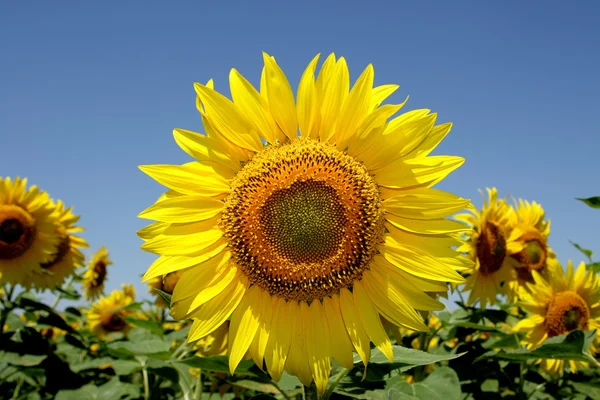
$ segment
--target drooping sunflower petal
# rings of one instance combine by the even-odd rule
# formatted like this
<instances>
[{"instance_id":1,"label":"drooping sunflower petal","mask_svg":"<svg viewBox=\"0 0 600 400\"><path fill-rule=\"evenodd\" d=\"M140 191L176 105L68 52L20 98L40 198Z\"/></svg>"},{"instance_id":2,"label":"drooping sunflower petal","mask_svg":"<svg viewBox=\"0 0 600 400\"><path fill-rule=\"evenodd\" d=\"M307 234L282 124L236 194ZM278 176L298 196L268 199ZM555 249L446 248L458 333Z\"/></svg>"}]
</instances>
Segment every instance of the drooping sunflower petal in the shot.
<instances>
[{"instance_id":1,"label":"drooping sunflower petal","mask_svg":"<svg viewBox=\"0 0 600 400\"><path fill-rule=\"evenodd\" d=\"M258 330L260 317L263 306L259 303L261 299L260 290L257 286L252 286L246 293L240 304L233 313L231 319L230 332L233 342L229 348L229 368L232 375L240 362L248 350Z\"/></svg>"}]
</instances>

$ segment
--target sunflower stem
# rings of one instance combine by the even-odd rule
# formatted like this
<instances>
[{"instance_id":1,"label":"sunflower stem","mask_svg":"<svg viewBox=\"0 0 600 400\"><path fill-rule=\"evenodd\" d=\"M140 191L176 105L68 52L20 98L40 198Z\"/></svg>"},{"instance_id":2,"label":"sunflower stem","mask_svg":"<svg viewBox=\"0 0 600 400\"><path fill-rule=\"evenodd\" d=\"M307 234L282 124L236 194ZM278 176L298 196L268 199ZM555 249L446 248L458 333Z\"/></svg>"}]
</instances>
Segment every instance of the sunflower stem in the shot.
<instances>
[{"instance_id":1,"label":"sunflower stem","mask_svg":"<svg viewBox=\"0 0 600 400\"><path fill-rule=\"evenodd\" d=\"M148 373L146 366L146 362L142 363L142 369L144 388L144 400L149 400L150 398L149 378Z\"/></svg>"},{"instance_id":2,"label":"sunflower stem","mask_svg":"<svg viewBox=\"0 0 600 400\"><path fill-rule=\"evenodd\" d=\"M303 400L319 400L318 392L317 391L316 385L313 381L310 386L303 386Z\"/></svg>"},{"instance_id":3,"label":"sunflower stem","mask_svg":"<svg viewBox=\"0 0 600 400\"><path fill-rule=\"evenodd\" d=\"M52 309L55 309L58 304L62 298L63 293L62 292L58 292L56 296L54 301L51 306ZM62 289L66 291L69 290L74 278L72 274L68 279L66 283L64 285Z\"/></svg>"},{"instance_id":4,"label":"sunflower stem","mask_svg":"<svg viewBox=\"0 0 600 400\"><path fill-rule=\"evenodd\" d=\"M520 362L522 363L519 363L519 379L518 394L518 398L520 399L525 398L523 388L524 390L524 373L525 367L524 362Z\"/></svg>"},{"instance_id":5,"label":"sunflower stem","mask_svg":"<svg viewBox=\"0 0 600 400\"><path fill-rule=\"evenodd\" d=\"M199 370L193 397L194 400L200 400L202 397L203 390L202 379L202 372L203 371Z\"/></svg>"}]
</instances>

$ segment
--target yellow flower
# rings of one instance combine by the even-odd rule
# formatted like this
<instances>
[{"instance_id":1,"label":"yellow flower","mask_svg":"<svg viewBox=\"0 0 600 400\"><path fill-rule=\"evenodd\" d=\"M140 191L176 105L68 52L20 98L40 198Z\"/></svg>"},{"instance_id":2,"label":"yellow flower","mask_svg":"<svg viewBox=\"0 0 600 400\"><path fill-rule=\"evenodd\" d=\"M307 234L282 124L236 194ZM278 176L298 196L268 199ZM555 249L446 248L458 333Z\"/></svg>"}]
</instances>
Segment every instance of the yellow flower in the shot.
<instances>
[{"instance_id":1,"label":"yellow flower","mask_svg":"<svg viewBox=\"0 0 600 400\"><path fill-rule=\"evenodd\" d=\"M534 283L526 283L527 290L522 289L520 293L521 302L520 306L530 314L527 318L520 321L514 327L515 331L526 332L524 342L528 348L534 348L541 344L548 338L564 334L577 329L584 330L600 329L600 278L592 271L586 271L585 263L581 262L575 273L573 263L569 261L566 274L560 266L550 282L546 281L536 270L532 271ZM559 375L563 373L565 366L565 360L543 359L542 368L551 373ZM586 364L574 361L567 361L571 372L576 372L579 367ZM594 354L598 351L594 342L589 351Z\"/></svg>"},{"instance_id":2,"label":"yellow flower","mask_svg":"<svg viewBox=\"0 0 600 400\"><path fill-rule=\"evenodd\" d=\"M122 290L114 290L109 296L98 299L87 312L87 318L90 330L100 338L103 338L110 333L117 332L127 333L131 329L131 325L126 322L125 318L134 316L136 311L125 307L135 302L135 293L132 285L124 285Z\"/></svg>"},{"instance_id":3,"label":"yellow flower","mask_svg":"<svg viewBox=\"0 0 600 400\"><path fill-rule=\"evenodd\" d=\"M463 291L471 291L466 305L471 305L478 300L484 310L488 304L495 304L497 295L506 293L506 283L516 278L512 260L508 255L514 239L511 235L516 218L513 208L509 206L505 199L498 199L497 188L487 189L489 201L484 197L484 203L481 211L471 211L473 214L458 214L455 218L468 224L472 228L466 235L468 241L457 250L467 253L475 263L472 269L467 272L468 275Z\"/></svg>"},{"instance_id":4,"label":"yellow flower","mask_svg":"<svg viewBox=\"0 0 600 400\"><path fill-rule=\"evenodd\" d=\"M513 230L512 236L515 240L511 249L511 257L515 262L516 280L508 283L508 291L509 299L515 301L521 288L527 288L526 282L533 283L532 271L534 270L541 274L546 281L552 281L552 274L561 268L552 249L548 245L548 237L550 233L550 221L545 220L545 212L539 203L525 201L520 199L516 210L517 222Z\"/></svg>"},{"instance_id":5,"label":"yellow flower","mask_svg":"<svg viewBox=\"0 0 600 400\"><path fill-rule=\"evenodd\" d=\"M60 240L57 230L59 226L54 205L46 192L40 191L36 185L26 189L27 180L18 177L14 179L0 177L0 283L23 284L34 272L40 269L40 264L50 262L53 258Z\"/></svg>"},{"instance_id":6,"label":"yellow flower","mask_svg":"<svg viewBox=\"0 0 600 400\"><path fill-rule=\"evenodd\" d=\"M464 162L461 157L428 155L452 128L450 122L435 126L437 115L426 110L413 110L389 120L404 104L380 104L399 87L393 84L373 87L374 69L369 64L350 91L349 74L345 59L328 56L315 79L318 56L311 61L299 84L297 102L285 75L273 58L265 53L260 92L234 69L229 73L233 102L214 90L213 83L195 85L206 136L178 128L173 132L178 145L196 160L183 165L148 165L140 168L170 190L139 216L156 221L138 233L146 241L142 248L162 256L148 269L144 281L175 271L185 270L173 292L171 314L176 319L194 318L188 341L194 341L211 333L231 316L229 364L232 373L248 350L256 363L278 381L284 369L308 385L314 380L320 394L326 389L332 357L351 369L354 349L365 363L369 360L371 340L391 360L392 346L379 318L381 314L395 325L417 330L427 330L417 310L440 310L444 306L425 292L446 292L448 282L463 282L456 270L470 267L471 261L461 257L451 248L462 243L453 236L466 228L462 224L445 218L469 205L469 200L431 188Z\"/></svg>"},{"instance_id":7,"label":"yellow flower","mask_svg":"<svg viewBox=\"0 0 600 400\"><path fill-rule=\"evenodd\" d=\"M176 284L183 273L183 270L178 270L163 276L158 276L151 279L147 281L148 288L150 293L156 297L155 304L160 308L166 308L166 304L164 300L158 293L155 289L158 289L166 293L171 294L173 293Z\"/></svg>"},{"instance_id":8,"label":"yellow flower","mask_svg":"<svg viewBox=\"0 0 600 400\"><path fill-rule=\"evenodd\" d=\"M39 289L52 289L56 286L62 285L66 277L74 272L76 268L82 266L84 262L84 257L79 249L88 247L87 241L75 234L84 230L82 228L75 225L80 217L72 213L72 208L65 208L63 201L58 201L55 210L59 225L56 231L60 238L60 242L56 247L52 259L47 262L40 264L40 268L24 280L24 286L33 286Z\"/></svg>"},{"instance_id":9,"label":"yellow flower","mask_svg":"<svg viewBox=\"0 0 600 400\"><path fill-rule=\"evenodd\" d=\"M104 286L107 276L107 267L113 263L109 258L109 252L103 245L97 253L96 253L88 264L88 268L85 273L83 279L83 283L84 293L87 298L94 300L104 293Z\"/></svg>"}]
</instances>

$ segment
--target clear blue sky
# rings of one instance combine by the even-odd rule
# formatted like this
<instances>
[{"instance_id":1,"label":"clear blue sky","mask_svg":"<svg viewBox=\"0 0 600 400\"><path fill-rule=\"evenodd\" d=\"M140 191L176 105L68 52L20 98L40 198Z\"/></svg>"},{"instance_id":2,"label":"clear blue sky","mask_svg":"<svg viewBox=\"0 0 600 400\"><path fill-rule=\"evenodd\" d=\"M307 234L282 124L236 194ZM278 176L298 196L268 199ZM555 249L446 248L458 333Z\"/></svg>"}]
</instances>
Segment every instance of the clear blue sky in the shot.
<instances>
[{"instance_id":1,"label":"clear blue sky","mask_svg":"<svg viewBox=\"0 0 600 400\"><path fill-rule=\"evenodd\" d=\"M481 203L477 189L496 185L502 193L541 202L552 222L550 241L562 261L582 258L568 243L569 238L600 253L600 214L572 198L600 195L599 128L600 3L596 1L559 2L555 1L364 2L198 1L14 2L0 3L0 176L23 176L76 208L93 251L106 244L116 264L109 272L108 290L119 286L121 281L134 282L140 291L147 291L138 279L155 257L140 250L136 230L146 224L136 216L164 190L136 168L140 164L189 162L189 157L175 145L171 132L176 127L202 131L192 84L214 78L218 89L228 92L227 76L231 67L237 68L253 83L259 82L263 50L275 56L295 88L303 68L316 53L334 52L347 58L353 80L368 63L374 63L377 84L396 83L402 85L391 101L411 95L407 109L429 108L439 113L439 122L454 121L454 129L436 153L464 156L468 161L439 187Z\"/></svg>"}]
</instances>

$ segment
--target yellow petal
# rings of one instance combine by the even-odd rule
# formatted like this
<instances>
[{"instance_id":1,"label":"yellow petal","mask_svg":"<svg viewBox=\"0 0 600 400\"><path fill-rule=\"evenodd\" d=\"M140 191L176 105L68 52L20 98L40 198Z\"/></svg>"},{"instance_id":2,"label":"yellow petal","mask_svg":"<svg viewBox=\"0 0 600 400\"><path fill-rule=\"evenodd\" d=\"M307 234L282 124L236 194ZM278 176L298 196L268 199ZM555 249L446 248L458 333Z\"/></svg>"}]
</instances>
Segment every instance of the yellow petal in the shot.
<instances>
[{"instance_id":1,"label":"yellow petal","mask_svg":"<svg viewBox=\"0 0 600 400\"><path fill-rule=\"evenodd\" d=\"M247 291L239 306L234 311L231 318L229 341L233 343L229 347L229 366L230 374L233 374L239 363L245 355L258 330L261 307L259 292L261 289L257 286L252 286Z\"/></svg>"},{"instance_id":2,"label":"yellow petal","mask_svg":"<svg viewBox=\"0 0 600 400\"><path fill-rule=\"evenodd\" d=\"M235 266L230 262L231 258L231 251L225 251L209 259L196 266L185 271L179 280L181 284L177 284L173 293L172 302L176 303L182 300L195 297L206 288L210 286L230 269L236 270ZM233 268L228 268L231 263Z\"/></svg>"},{"instance_id":3,"label":"yellow petal","mask_svg":"<svg viewBox=\"0 0 600 400\"><path fill-rule=\"evenodd\" d=\"M385 245L380 247L380 251L387 261L408 273L420 277L436 281L463 283L465 279L448 266L440 263L439 261L417 248L413 248L396 242L388 236L386 238Z\"/></svg>"},{"instance_id":4,"label":"yellow petal","mask_svg":"<svg viewBox=\"0 0 600 400\"><path fill-rule=\"evenodd\" d=\"M393 353L391 343L387 333L382 326L380 317L368 296L360 281L355 281L353 284L353 294L355 307L358 312L362 325L370 339L381 352L392 362L393 360Z\"/></svg>"},{"instance_id":5,"label":"yellow petal","mask_svg":"<svg viewBox=\"0 0 600 400\"><path fill-rule=\"evenodd\" d=\"M297 376L303 385L308 386L312 383L312 375L308 360L306 353L305 334L304 321L303 321L298 303L292 301L288 303L289 311L291 318L292 325L291 327L292 337L286 366L286 370L291 374Z\"/></svg>"},{"instance_id":6,"label":"yellow petal","mask_svg":"<svg viewBox=\"0 0 600 400\"><path fill-rule=\"evenodd\" d=\"M263 369L263 360L265 357L265 353L269 338L272 328L271 324L274 305L273 299L268 292L261 290L259 294L259 303L261 307L259 322L259 327L256 335L250 347L250 353L256 364L259 368Z\"/></svg>"},{"instance_id":7,"label":"yellow petal","mask_svg":"<svg viewBox=\"0 0 600 400\"><path fill-rule=\"evenodd\" d=\"M205 248L202 252L192 256L162 256L153 262L143 277L141 281L146 282L156 277L165 275L172 272L192 267L200 264L222 253L228 243L223 238L213 244Z\"/></svg>"},{"instance_id":8,"label":"yellow petal","mask_svg":"<svg viewBox=\"0 0 600 400\"><path fill-rule=\"evenodd\" d=\"M164 231L170 224L168 223L158 221L150 224L143 228L137 231L138 236L144 240L149 239L158 235L162 234Z\"/></svg>"},{"instance_id":9,"label":"yellow petal","mask_svg":"<svg viewBox=\"0 0 600 400\"><path fill-rule=\"evenodd\" d=\"M214 217L222 211L224 204L223 202L210 197L194 195L182 196L165 200L148 208L138 215L138 217L154 220L175 223L195 222L205 220Z\"/></svg>"},{"instance_id":10,"label":"yellow petal","mask_svg":"<svg viewBox=\"0 0 600 400\"><path fill-rule=\"evenodd\" d=\"M218 226L218 220L212 219L195 223L191 223L176 227L171 226L165 230L163 234L148 240L140 247L146 251L162 255L187 255L189 256L195 253L203 251L214 243L223 236L223 232ZM182 232L182 234L169 234L172 232Z\"/></svg>"},{"instance_id":11,"label":"yellow petal","mask_svg":"<svg viewBox=\"0 0 600 400\"><path fill-rule=\"evenodd\" d=\"M323 301L324 319L326 317L330 335L332 339L330 343L332 356L337 360L339 364L348 369L353 369L353 347L345 327L339 307L339 302L334 302L331 298L327 297Z\"/></svg>"},{"instance_id":12,"label":"yellow petal","mask_svg":"<svg viewBox=\"0 0 600 400\"><path fill-rule=\"evenodd\" d=\"M193 342L211 333L227 320L232 313L238 306L247 289L247 281L241 279L233 282L219 295L195 311L191 317L194 321L188 336L188 342Z\"/></svg>"},{"instance_id":13,"label":"yellow petal","mask_svg":"<svg viewBox=\"0 0 600 400\"><path fill-rule=\"evenodd\" d=\"M385 275L379 274L375 271L368 271L363 274L362 281L366 292L381 315L389 321L397 326L402 326L415 331L428 331L427 326L423 323L422 319L410 305L402 294L390 283L390 279Z\"/></svg>"},{"instance_id":14,"label":"yellow petal","mask_svg":"<svg viewBox=\"0 0 600 400\"><path fill-rule=\"evenodd\" d=\"M317 79L317 85L321 99L321 116L319 128L319 136L322 142L328 142L335 132L335 126L342 106L348 94L349 86L349 73L345 59L342 57L337 61L333 67L326 65L330 58L327 59Z\"/></svg>"},{"instance_id":15,"label":"yellow petal","mask_svg":"<svg viewBox=\"0 0 600 400\"><path fill-rule=\"evenodd\" d=\"M179 166L177 165L148 165L139 167L142 171L163 185L180 193L192 195L200 194L205 195L216 195L229 192L230 188L228 183L221 177L210 167L195 162Z\"/></svg>"},{"instance_id":16,"label":"yellow petal","mask_svg":"<svg viewBox=\"0 0 600 400\"><path fill-rule=\"evenodd\" d=\"M298 122L301 135L305 137L316 137L317 133L313 126L317 123L318 115L318 108L319 104L315 79L315 72L316 66L321 54L317 54L309 64L302 76L298 87L297 100L297 110Z\"/></svg>"},{"instance_id":17,"label":"yellow petal","mask_svg":"<svg viewBox=\"0 0 600 400\"><path fill-rule=\"evenodd\" d=\"M375 110L382 102L396 91L400 85L388 84L380 86L373 88L372 93L369 112Z\"/></svg>"},{"instance_id":18,"label":"yellow petal","mask_svg":"<svg viewBox=\"0 0 600 400\"><path fill-rule=\"evenodd\" d=\"M470 200L461 198L455 195L442 191L429 188L416 188L403 191L397 196L384 200L383 205L386 211L395 215L406 218L423 219L430 219L443 218L462 210L470 204Z\"/></svg>"},{"instance_id":19,"label":"yellow petal","mask_svg":"<svg viewBox=\"0 0 600 400\"><path fill-rule=\"evenodd\" d=\"M424 235L434 235L449 234L467 231L470 229L461 223L443 218L429 219L421 219L403 218L390 213L386 215L386 219L389 223L398 228L407 232Z\"/></svg>"},{"instance_id":20,"label":"yellow petal","mask_svg":"<svg viewBox=\"0 0 600 400\"><path fill-rule=\"evenodd\" d=\"M288 138L293 139L297 137L298 129L297 117L293 91L285 75L274 59L267 54L263 53L265 77L266 81L267 95L270 111L278 125Z\"/></svg>"},{"instance_id":21,"label":"yellow petal","mask_svg":"<svg viewBox=\"0 0 600 400\"><path fill-rule=\"evenodd\" d=\"M463 157L447 156L431 156L431 157L412 159L399 159L375 171L375 179L378 184L386 187L395 188L402 188L406 189L421 186L432 186L442 180L453 171L462 165L465 161Z\"/></svg>"},{"instance_id":22,"label":"yellow petal","mask_svg":"<svg viewBox=\"0 0 600 400\"><path fill-rule=\"evenodd\" d=\"M450 131L452 127L452 123L443 123L432 128L425 139L415 148L411 152L407 153L406 157L414 157L414 158L427 156L434 150Z\"/></svg>"},{"instance_id":23,"label":"yellow petal","mask_svg":"<svg viewBox=\"0 0 600 400\"><path fill-rule=\"evenodd\" d=\"M248 119L254 123L263 137L270 143L274 143L281 138L280 130L269 111L269 105L267 101L236 69L232 69L229 76L231 93L235 104L244 112Z\"/></svg>"},{"instance_id":24,"label":"yellow petal","mask_svg":"<svg viewBox=\"0 0 600 400\"><path fill-rule=\"evenodd\" d=\"M369 109L374 78L374 71L373 67L370 63L358 79L344 102L339 115L336 126L336 141L339 147L343 149L348 139L355 136L358 128L367 116Z\"/></svg>"},{"instance_id":25,"label":"yellow petal","mask_svg":"<svg viewBox=\"0 0 600 400\"><path fill-rule=\"evenodd\" d=\"M229 155L222 151L214 140L206 135L182 129L173 129L173 135L176 143L188 154L202 163L212 166L218 174L228 179L232 178L234 173L239 169L239 164Z\"/></svg>"},{"instance_id":26,"label":"yellow petal","mask_svg":"<svg viewBox=\"0 0 600 400\"><path fill-rule=\"evenodd\" d=\"M366 366L370 358L370 343L369 338L362 325L357 311L354 304L354 300L351 293L345 288L340 289L339 301L339 305L347 332L353 344L355 349L365 366ZM332 300L337 302L337 296L333 296Z\"/></svg>"},{"instance_id":27,"label":"yellow petal","mask_svg":"<svg viewBox=\"0 0 600 400\"><path fill-rule=\"evenodd\" d=\"M306 302L300 302L300 309L304 323L305 341L309 366L319 394L323 394L326 389L329 377L331 367L330 356L331 352L330 347L330 340L327 322L323 317L323 310L319 301L313 301L309 307Z\"/></svg>"},{"instance_id":28,"label":"yellow petal","mask_svg":"<svg viewBox=\"0 0 600 400\"><path fill-rule=\"evenodd\" d=\"M267 368L271 376L275 381L279 380L286 364L291 340L292 328L291 316L287 302L283 298L273 297L273 321L277 322L271 325L271 331L265 352L265 360Z\"/></svg>"},{"instance_id":29,"label":"yellow petal","mask_svg":"<svg viewBox=\"0 0 600 400\"><path fill-rule=\"evenodd\" d=\"M226 137L230 141L239 146L257 152L261 150L263 146L257 133L249 120L242 114L237 106L227 98L216 91L198 83L194 83L194 87L206 110L206 117L213 127Z\"/></svg>"}]
</instances>

